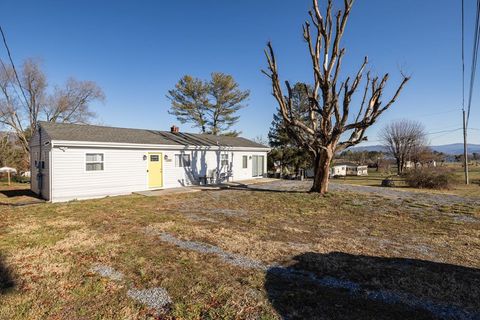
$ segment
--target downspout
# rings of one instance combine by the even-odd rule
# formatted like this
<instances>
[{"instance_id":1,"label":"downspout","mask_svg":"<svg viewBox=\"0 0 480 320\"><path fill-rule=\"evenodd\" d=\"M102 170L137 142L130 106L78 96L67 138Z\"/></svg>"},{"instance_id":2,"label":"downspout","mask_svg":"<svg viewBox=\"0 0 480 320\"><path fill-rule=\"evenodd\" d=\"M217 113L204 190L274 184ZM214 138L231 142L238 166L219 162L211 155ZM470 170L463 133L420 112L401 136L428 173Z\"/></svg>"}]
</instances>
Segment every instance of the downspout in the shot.
<instances>
[{"instance_id":1,"label":"downspout","mask_svg":"<svg viewBox=\"0 0 480 320\"><path fill-rule=\"evenodd\" d=\"M48 163L49 167L49 201L52 202L53 196L53 142L50 142L50 146Z\"/></svg>"},{"instance_id":2,"label":"downspout","mask_svg":"<svg viewBox=\"0 0 480 320\"><path fill-rule=\"evenodd\" d=\"M39 138L39 160L37 164L38 169L37 178L37 182L39 191L38 195L42 198L43 182L42 163L42 131L40 126L38 126Z\"/></svg>"}]
</instances>

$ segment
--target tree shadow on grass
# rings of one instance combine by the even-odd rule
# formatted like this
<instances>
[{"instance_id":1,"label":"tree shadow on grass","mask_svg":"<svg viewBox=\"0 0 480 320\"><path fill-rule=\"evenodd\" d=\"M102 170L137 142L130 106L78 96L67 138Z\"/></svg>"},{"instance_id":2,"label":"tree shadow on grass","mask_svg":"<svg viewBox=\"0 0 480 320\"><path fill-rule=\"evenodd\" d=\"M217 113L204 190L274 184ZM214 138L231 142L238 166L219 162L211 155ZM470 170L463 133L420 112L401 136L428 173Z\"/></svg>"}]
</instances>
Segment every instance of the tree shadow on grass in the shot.
<instances>
[{"instance_id":1,"label":"tree shadow on grass","mask_svg":"<svg viewBox=\"0 0 480 320\"><path fill-rule=\"evenodd\" d=\"M0 253L0 295L4 294L11 290L15 287L15 282L14 278L13 273L9 267L7 265L5 261L5 259Z\"/></svg>"},{"instance_id":2,"label":"tree shadow on grass","mask_svg":"<svg viewBox=\"0 0 480 320\"><path fill-rule=\"evenodd\" d=\"M225 189L241 191L269 192L277 193L281 193L304 194L309 193L309 189L305 190L294 188L285 188L281 186L277 186L273 184L257 184L259 185L244 184L239 182L236 182L225 185L219 185Z\"/></svg>"},{"instance_id":3,"label":"tree shadow on grass","mask_svg":"<svg viewBox=\"0 0 480 320\"><path fill-rule=\"evenodd\" d=\"M453 265L413 259L373 257L334 252L326 254L307 253L297 256L289 267L272 267L267 272L265 286L271 304L284 319L480 319L480 269L476 269Z\"/></svg>"},{"instance_id":4,"label":"tree shadow on grass","mask_svg":"<svg viewBox=\"0 0 480 320\"><path fill-rule=\"evenodd\" d=\"M0 194L1 194L8 198L19 197L25 197L38 198L38 196L33 192L29 189L14 189L12 190L0 190Z\"/></svg>"}]
</instances>

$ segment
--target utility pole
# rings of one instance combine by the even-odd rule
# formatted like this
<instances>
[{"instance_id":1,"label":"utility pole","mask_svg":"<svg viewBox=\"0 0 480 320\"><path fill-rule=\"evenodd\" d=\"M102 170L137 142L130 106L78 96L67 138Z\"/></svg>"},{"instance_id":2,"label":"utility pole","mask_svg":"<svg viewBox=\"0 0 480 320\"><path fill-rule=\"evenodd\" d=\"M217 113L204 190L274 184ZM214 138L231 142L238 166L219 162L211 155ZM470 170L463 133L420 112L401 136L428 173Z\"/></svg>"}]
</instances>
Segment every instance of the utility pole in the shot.
<instances>
[{"instance_id":1,"label":"utility pole","mask_svg":"<svg viewBox=\"0 0 480 320\"><path fill-rule=\"evenodd\" d=\"M467 135L466 120L465 111L464 109L462 110L463 114L463 126L464 146L464 164L465 180L465 184L468 185L469 183L468 164L468 158L467 139Z\"/></svg>"}]
</instances>

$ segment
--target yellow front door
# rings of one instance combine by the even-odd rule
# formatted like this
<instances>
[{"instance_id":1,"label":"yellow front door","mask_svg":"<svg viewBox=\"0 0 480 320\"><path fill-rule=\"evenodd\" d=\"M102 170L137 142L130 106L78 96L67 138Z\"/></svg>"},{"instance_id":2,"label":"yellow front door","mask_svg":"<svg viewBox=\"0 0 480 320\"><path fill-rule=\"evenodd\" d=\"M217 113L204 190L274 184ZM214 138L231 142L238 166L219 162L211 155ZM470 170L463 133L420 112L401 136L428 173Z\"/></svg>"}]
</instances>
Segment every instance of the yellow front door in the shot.
<instances>
[{"instance_id":1,"label":"yellow front door","mask_svg":"<svg viewBox=\"0 0 480 320\"><path fill-rule=\"evenodd\" d=\"M148 153L148 184L149 188L158 188L163 186L163 178L162 157L162 153Z\"/></svg>"}]
</instances>

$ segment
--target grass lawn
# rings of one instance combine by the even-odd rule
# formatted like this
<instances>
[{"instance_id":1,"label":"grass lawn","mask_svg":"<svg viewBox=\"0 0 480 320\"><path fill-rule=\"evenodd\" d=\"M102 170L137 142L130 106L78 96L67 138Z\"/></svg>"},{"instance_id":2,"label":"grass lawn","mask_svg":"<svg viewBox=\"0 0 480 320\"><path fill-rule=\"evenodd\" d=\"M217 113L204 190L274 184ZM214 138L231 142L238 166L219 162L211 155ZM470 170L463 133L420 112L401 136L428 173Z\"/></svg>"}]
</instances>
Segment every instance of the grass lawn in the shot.
<instances>
[{"instance_id":1,"label":"grass lawn","mask_svg":"<svg viewBox=\"0 0 480 320\"><path fill-rule=\"evenodd\" d=\"M416 191L434 193L444 193L470 197L480 197L480 166L476 165L472 165L469 169L470 184L468 185L463 184L464 174L463 169L460 165L452 164L448 166L454 169L454 174L457 181L450 190L430 190L424 189L420 190L408 187L402 177L395 176L393 171L388 173L378 172L374 169L369 169L369 173L368 176L348 176L331 180L336 183L342 183L369 186L381 186L382 180L388 177L392 178L399 189L404 189L410 191Z\"/></svg>"},{"instance_id":2,"label":"grass lawn","mask_svg":"<svg viewBox=\"0 0 480 320\"><path fill-rule=\"evenodd\" d=\"M478 207L460 203L454 204L445 211L423 203L381 197L374 194L332 193L324 197L306 193L235 190L210 190L188 194L176 194L160 197L127 196L57 204L48 203L22 207L0 206L0 319L141 319L157 317L164 319L275 319L279 318L352 319L429 319L443 312L456 316L480 313L480 212ZM149 295L157 297L168 294L171 304L159 309L147 299Z\"/></svg>"},{"instance_id":3,"label":"grass lawn","mask_svg":"<svg viewBox=\"0 0 480 320\"><path fill-rule=\"evenodd\" d=\"M26 183L17 183L13 182L9 185L5 182L0 181L0 206L6 205L10 205L29 204L43 202L42 200L37 198L35 194L28 189L30 189L30 185Z\"/></svg>"}]
</instances>

